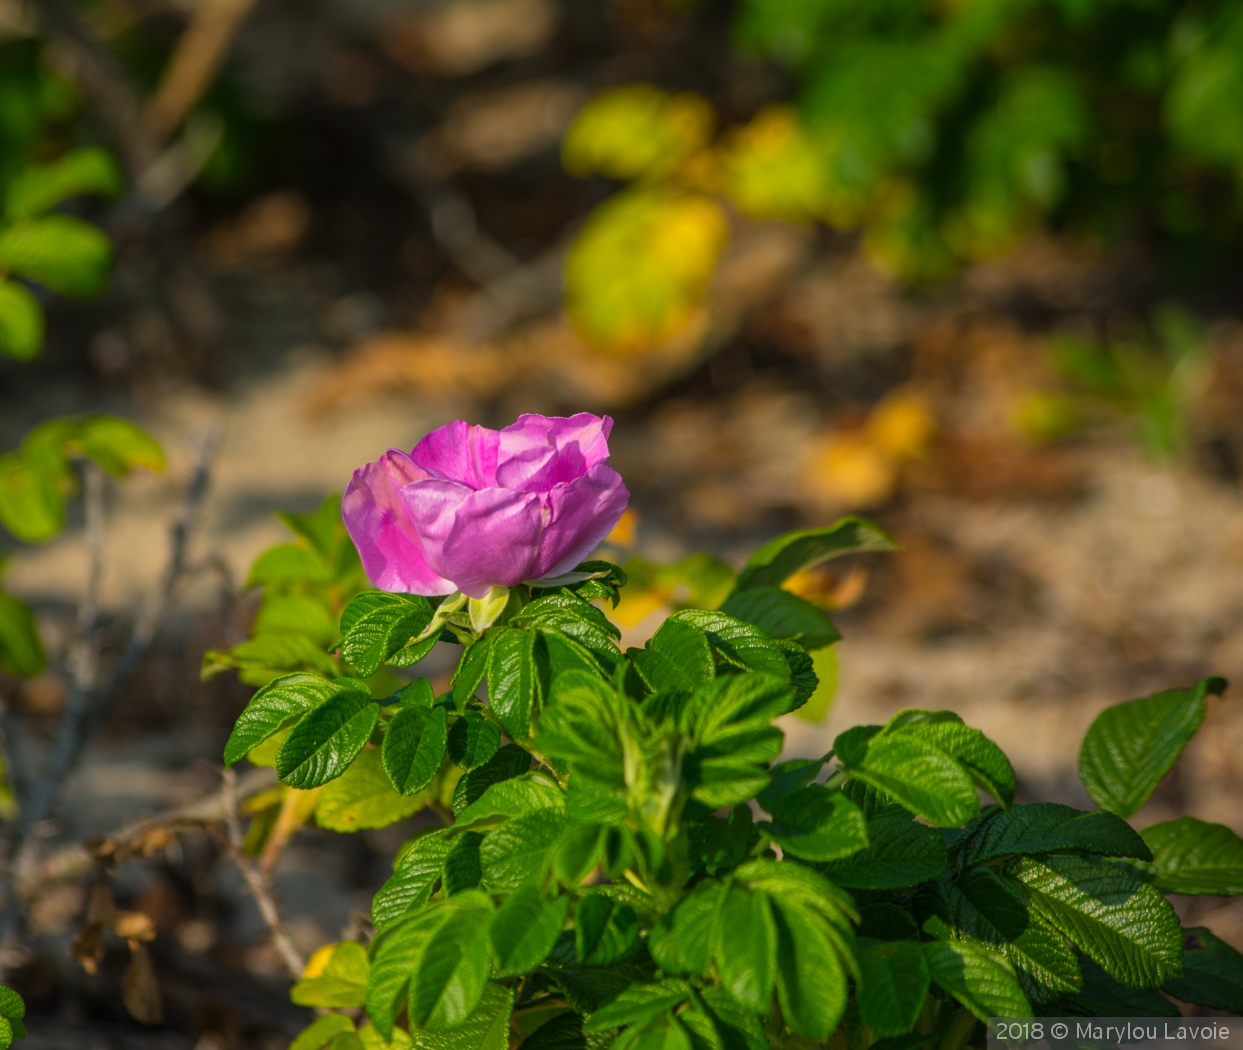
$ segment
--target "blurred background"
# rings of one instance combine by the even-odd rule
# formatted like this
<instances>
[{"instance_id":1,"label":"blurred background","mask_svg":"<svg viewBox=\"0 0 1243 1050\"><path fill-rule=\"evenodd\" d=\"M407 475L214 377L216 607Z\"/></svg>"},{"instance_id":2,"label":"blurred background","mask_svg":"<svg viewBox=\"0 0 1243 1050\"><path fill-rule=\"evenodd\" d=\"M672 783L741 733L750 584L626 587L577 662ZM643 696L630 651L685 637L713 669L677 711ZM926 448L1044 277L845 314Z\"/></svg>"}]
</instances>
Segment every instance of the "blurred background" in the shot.
<instances>
[{"instance_id":1,"label":"blurred background","mask_svg":"<svg viewBox=\"0 0 1243 1050\"><path fill-rule=\"evenodd\" d=\"M5 969L28 1000L31 1047L282 1049L310 1015L286 1002L287 978L225 839L195 822L115 836L129 822L177 808L219 805L221 744L254 686L291 669L336 665L322 652L357 570L336 552L335 499L356 466L456 418L502 427L522 412L612 414L614 460L634 499L604 554L626 565L632 582L614 616L636 645L673 606L719 602L722 574L776 532L863 512L904 546L798 578L798 592L834 611L845 640L817 663L824 685L806 717L787 720L787 753L819 756L842 728L911 707L953 709L1001 743L1017 767L1021 795L1089 807L1075 773L1081 734L1102 706L1218 674L1243 679L1243 1L1230 0L0 0L0 681L6 754L0 813L6 823ZM380 832L294 812L246 781L256 868L273 883L292 944L302 956L360 926L408 824ZM1188 813L1243 830L1243 716L1230 698L1210 703L1207 727L1137 819L1141 825ZM1243 950L1243 908L1189 897L1179 910ZM303 551L299 564L254 559L277 543ZM432 654L428 674L446 676L450 657Z\"/></svg>"}]
</instances>

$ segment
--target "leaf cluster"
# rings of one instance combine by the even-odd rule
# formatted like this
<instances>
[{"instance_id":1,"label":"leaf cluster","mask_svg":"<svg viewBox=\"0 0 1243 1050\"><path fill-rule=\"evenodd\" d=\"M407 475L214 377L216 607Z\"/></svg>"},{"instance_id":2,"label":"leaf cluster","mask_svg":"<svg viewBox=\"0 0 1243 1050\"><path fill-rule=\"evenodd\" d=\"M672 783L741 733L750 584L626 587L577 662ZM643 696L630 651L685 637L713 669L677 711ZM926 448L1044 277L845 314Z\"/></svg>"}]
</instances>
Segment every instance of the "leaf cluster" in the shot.
<instances>
[{"instance_id":1,"label":"leaf cluster","mask_svg":"<svg viewBox=\"0 0 1243 1050\"><path fill-rule=\"evenodd\" d=\"M302 672L273 679L253 696L226 747L226 763L264 755L292 796L324 804L363 815L353 826L379 826L430 806L444 819L405 843L371 906L375 933L368 944L341 943L314 961L292 994L303 1005L366 1013L321 1016L294 1044L301 1050L381 1045L547 1049L781 1047L840 1038L862 1050L880 1039L976 1045L977 1019L1045 1013L1174 1015L1174 999L1220 1008L1243 998L1243 957L1204 930L1182 928L1164 893L1234 894L1243 891L1243 842L1227 828L1184 817L1137 832L1127 823L1179 757L1224 682L1218 678L1105 710L1083 740L1080 771L1098 812L1051 803L1017 804L1014 769L996 744L949 712L906 710L885 724L845 730L824 757L781 761L782 719L816 689L809 648L837 635L824 613L781 588L791 575L828 556L892 546L880 530L852 518L833 527L783 535L752 556L720 608L675 611L642 648L620 649L617 630L593 602L623 583L620 574L537 591L515 589L496 623L477 631L454 602L365 591L345 606L337 648L345 673L331 677ZM416 664L429 638L463 645L454 676L439 697L424 678L381 696L361 679Z\"/></svg>"}]
</instances>

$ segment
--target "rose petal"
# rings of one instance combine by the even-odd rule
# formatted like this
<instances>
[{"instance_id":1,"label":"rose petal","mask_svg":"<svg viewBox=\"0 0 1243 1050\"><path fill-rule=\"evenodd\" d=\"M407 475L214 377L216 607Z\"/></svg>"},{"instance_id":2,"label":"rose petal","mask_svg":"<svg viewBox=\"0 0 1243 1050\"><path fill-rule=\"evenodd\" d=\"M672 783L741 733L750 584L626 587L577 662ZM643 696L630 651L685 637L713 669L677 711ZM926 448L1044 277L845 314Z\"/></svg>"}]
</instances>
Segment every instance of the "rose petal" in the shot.
<instances>
[{"instance_id":1,"label":"rose petal","mask_svg":"<svg viewBox=\"0 0 1243 1050\"><path fill-rule=\"evenodd\" d=\"M405 485L427 476L403 451L391 450L379 460L365 465L354 473L342 500L342 520L358 551L369 580L381 590L431 595L451 594L455 585L432 570L426 560L416 527L398 490Z\"/></svg>"},{"instance_id":2,"label":"rose petal","mask_svg":"<svg viewBox=\"0 0 1243 1050\"><path fill-rule=\"evenodd\" d=\"M544 510L539 496L500 488L489 488L473 492L455 508L451 530L440 546L445 575L470 597L483 598L492 586L513 586L530 577L540 549ZM409 487L416 490L432 483L426 482Z\"/></svg>"},{"instance_id":3,"label":"rose petal","mask_svg":"<svg viewBox=\"0 0 1243 1050\"><path fill-rule=\"evenodd\" d=\"M472 426L461 420L441 427L425 436L412 451L411 458L431 476L438 479L462 483L473 489L495 486L499 444L499 432L480 426Z\"/></svg>"},{"instance_id":4,"label":"rose petal","mask_svg":"<svg viewBox=\"0 0 1243 1050\"><path fill-rule=\"evenodd\" d=\"M400 489L400 496L421 539L424 555L429 566L436 572L448 579L453 579L445 567L443 548L453 528L458 507L475 491L466 484L432 478L411 483Z\"/></svg>"},{"instance_id":5,"label":"rose petal","mask_svg":"<svg viewBox=\"0 0 1243 1050\"><path fill-rule=\"evenodd\" d=\"M607 441L613 426L611 417L599 417L589 413L579 413L571 417L549 417L536 414L524 414L513 424L500 431L500 462L533 447L549 445L563 451L576 444L585 462L584 471L608 459L609 453Z\"/></svg>"},{"instance_id":6,"label":"rose petal","mask_svg":"<svg viewBox=\"0 0 1243 1050\"><path fill-rule=\"evenodd\" d=\"M555 576L571 570L579 563L612 531L627 506L629 494L617 472L606 466L597 465L576 481L555 485L547 497L549 520L545 526L538 559L534 569L534 577Z\"/></svg>"}]
</instances>

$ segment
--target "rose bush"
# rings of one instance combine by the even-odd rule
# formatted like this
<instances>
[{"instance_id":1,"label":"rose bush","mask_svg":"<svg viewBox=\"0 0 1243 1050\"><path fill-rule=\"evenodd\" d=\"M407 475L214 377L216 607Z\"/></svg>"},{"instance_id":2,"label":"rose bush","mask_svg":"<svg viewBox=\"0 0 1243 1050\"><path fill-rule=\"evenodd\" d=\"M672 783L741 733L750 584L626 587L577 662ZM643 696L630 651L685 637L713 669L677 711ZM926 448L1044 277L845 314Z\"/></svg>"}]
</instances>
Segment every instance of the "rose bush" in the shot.
<instances>
[{"instance_id":1,"label":"rose bush","mask_svg":"<svg viewBox=\"0 0 1243 1050\"><path fill-rule=\"evenodd\" d=\"M318 951L291 992L295 1002L326 1011L292 1045L296 1050L755 1050L819 1046L850 1050L983 1047L986 1018L1060 1014L1178 1016L1178 1002L1243 1011L1243 956L1203 928L1184 928L1164 894L1225 896L1243 893L1243 842L1228 828L1185 817L1137 830L1128 823L1176 762L1226 683L1215 678L1106 709L1091 726L1080 750L1079 773L1097 811L1016 799L1016 774L1000 748L951 712L913 710L838 734L828 754L782 761L781 717L804 705L817 686L812 653L839 639L826 613L781 586L826 557L894 549L884 532L859 518L779 536L753 553L716 609L687 608L670 616L643 647L623 650L601 604L615 603L625 574L600 561L574 565L624 501L624 488L601 471L609 422L579 415L567 421L528 417L500 433L457 424L359 471L344 513L368 571L395 591L362 590L343 605L337 639L256 691L226 744L225 761L274 765L283 786L256 813L246 845L260 853L286 812L341 832L386 826L427 808L439 816L405 842L372 902L373 931ZM289 570L304 563L307 588L325 585L332 564L347 594L352 571L343 530L326 512L287 521L302 540L262 555L253 576L301 587ZM442 642L462 647L448 684L396 678ZM495 617L480 623L447 588L506 588ZM213 663L261 670L236 650ZM551 520L578 524L541 547ZM516 507L515 548L497 549Z\"/></svg>"}]
</instances>

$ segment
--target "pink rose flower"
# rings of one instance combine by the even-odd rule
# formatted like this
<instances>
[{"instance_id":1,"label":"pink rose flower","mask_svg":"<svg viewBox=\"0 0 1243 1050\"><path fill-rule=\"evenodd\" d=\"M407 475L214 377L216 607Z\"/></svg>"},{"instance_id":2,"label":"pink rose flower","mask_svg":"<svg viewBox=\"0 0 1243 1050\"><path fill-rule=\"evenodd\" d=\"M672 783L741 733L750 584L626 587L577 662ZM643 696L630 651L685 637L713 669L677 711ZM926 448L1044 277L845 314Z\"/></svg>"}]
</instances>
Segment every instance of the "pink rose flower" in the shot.
<instances>
[{"instance_id":1,"label":"pink rose flower","mask_svg":"<svg viewBox=\"0 0 1243 1050\"><path fill-rule=\"evenodd\" d=\"M356 470L343 498L342 517L372 583L381 590L433 596L459 592L480 600L493 588L545 581L573 570L616 525L630 498L619 474L605 464L613 419L582 413L568 418L526 414L500 432L458 420L426 435L408 455L396 449Z\"/></svg>"}]
</instances>

